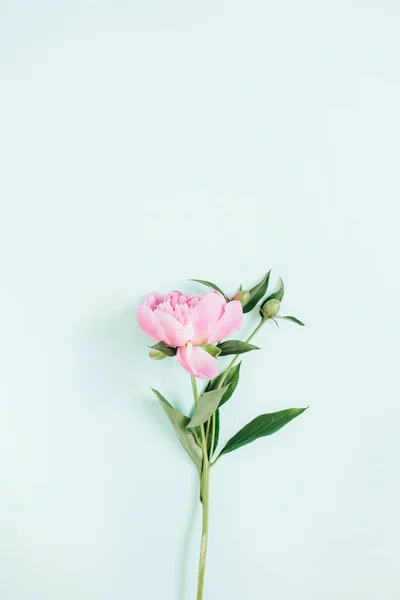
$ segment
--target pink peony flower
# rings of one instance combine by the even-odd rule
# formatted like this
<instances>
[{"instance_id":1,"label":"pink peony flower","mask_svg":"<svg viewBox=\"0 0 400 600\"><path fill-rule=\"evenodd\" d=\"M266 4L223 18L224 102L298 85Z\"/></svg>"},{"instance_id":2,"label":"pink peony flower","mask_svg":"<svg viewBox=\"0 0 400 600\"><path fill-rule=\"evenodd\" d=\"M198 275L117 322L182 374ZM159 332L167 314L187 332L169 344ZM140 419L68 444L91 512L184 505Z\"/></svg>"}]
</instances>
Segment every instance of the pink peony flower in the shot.
<instances>
[{"instance_id":1,"label":"pink peony flower","mask_svg":"<svg viewBox=\"0 0 400 600\"><path fill-rule=\"evenodd\" d=\"M242 304L238 301L227 302L220 293L213 291L205 295L196 294L188 296L178 291L173 291L165 297L157 293L152 293L147 296L144 302L137 306L137 319L142 330L158 342L163 341L166 345L178 348L176 357L181 366L193 376L203 379L213 379L218 373L218 361L201 346L208 344L215 344L241 327L243 319Z\"/></svg>"}]
</instances>

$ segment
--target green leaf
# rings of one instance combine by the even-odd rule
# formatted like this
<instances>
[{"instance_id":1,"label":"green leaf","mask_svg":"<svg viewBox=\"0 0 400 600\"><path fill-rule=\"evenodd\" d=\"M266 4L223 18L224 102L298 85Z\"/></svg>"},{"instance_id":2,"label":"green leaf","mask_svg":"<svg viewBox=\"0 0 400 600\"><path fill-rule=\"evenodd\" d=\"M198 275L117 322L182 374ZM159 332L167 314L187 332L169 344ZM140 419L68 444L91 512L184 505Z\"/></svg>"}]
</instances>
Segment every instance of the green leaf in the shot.
<instances>
[{"instance_id":1,"label":"green leaf","mask_svg":"<svg viewBox=\"0 0 400 600\"><path fill-rule=\"evenodd\" d=\"M222 387L222 388L208 392L203 393L200 397L194 413L190 421L186 426L188 428L194 428L206 422L217 409L222 398L227 388L227 386Z\"/></svg>"},{"instance_id":2,"label":"green leaf","mask_svg":"<svg viewBox=\"0 0 400 600\"><path fill-rule=\"evenodd\" d=\"M238 340L227 340L227 341L219 343L218 347L221 351L220 356L235 355L245 353L253 350L257 350L261 348L254 345Z\"/></svg>"},{"instance_id":3,"label":"green leaf","mask_svg":"<svg viewBox=\"0 0 400 600\"><path fill-rule=\"evenodd\" d=\"M184 447L200 473L202 469L202 453L200 447L198 446L192 433L186 428L190 420L188 417L176 411L161 393L152 388L153 391L171 422L183 447Z\"/></svg>"},{"instance_id":4,"label":"green leaf","mask_svg":"<svg viewBox=\"0 0 400 600\"><path fill-rule=\"evenodd\" d=\"M193 281L199 283L200 283L217 291L224 296L225 299L228 300L228 298L220 288L215 284L206 280L194 279L189 279L189 281Z\"/></svg>"},{"instance_id":5,"label":"green leaf","mask_svg":"<svg viewBox=\"0 0 400 600\"><path fill-rule=\"evenodd\" d=\"M268 271L262 280L255 286L250 290L250 298L247 303L243 308L243 312L246 313L250 312L257 304L260 301L267 291L269 281L270 273L272 271Z\"/></svg>"},{"instance_id":6,"label":"green leaf","mask_svg":"<svg viewBox=\"0 0 400 600\"><path fill-rule=\"evenodd\" d=\"M209 344L205 345L203 345L202 348L207 351L210 355L216 358L217 357L220 355L221 351L219 347L215 345Z\"/></svg>"},{"instance_id":7,"label":"green leaf","mask_svg":"<svg viewBox=\"0 0 400 600\"><path fill-rule=\"evenodd\" d=\"M219 439L220 423L220 412L219 407L214 414L215 422L215 431L214 442L213 455L214 455L217 448ZM212 423L211 421L210 427L209 434L207 442L207 447L208 455L210 456L211 447L212 433Z\"/></svg>"},{"instance_id":8,"label":"green leaf","mask_svg":"<svg viewBox=\"0 0 400 600\"><path fill-rule=\"evenodd\" d=\"M280 316L276 318L288 320L293 322L301 326L305 326L305 324L298 319L292 316Z\"/></svg>"},{"instance_id":9,"label":"green leaf","mask_svg":"<svg viewBox=\"0 0 400 600\"><path fill-rule=\"evenodd\" d=\"M261 437L268 436L276 432L292 420L304 412L307 408L290 408L274 413L261 415L253 420L238 432L235 436L231 438L219 454L219 457L225 454L233 451L252 442Z\"/></svg>"},{"instance_id":10,"label":"green leaf","mask_svg":"<svg viewBox=\"0 0 400 600\"><path fill-rule=\"evenodd\" d=\"M154 360L162 360L168 357L163 353L158 350L150 350L149 353L149 357Z\"/></svg>"},{"instance_id":11,"label":"green leaf","mask_svg":"<svg viewBox=\"0 0 400 600\"><path fill-rule=\"evenodd\" d=\"M163 342L161 341L154 345L149 347L155 350L157 350L169 357L175 356L177 352L176 348L168 346Z\"/></svg>"},{"instance_id":12,"label":"green leaf","mask_svg":"<svg viewBox=\"0 0 400 600\"><path fill-rule=\"evenodd\" d=\"M269 300L277 298L276 299L280 300L278 301L282 301L284 294L284 284L282 279L280 277L279 281L279 285L278 288L275 292L268 296L268 298L264 301L266 302Z\"/></svg>"},{"instance_id":13,"label":"green leaf","mask_svg":"<svg viewBox=\"0 0 400 600\"><path fill-rule=\"evenodd\" d=\"M240 372L241 362L239 364L229 369L228 374L226 370L220 374L215 378L209 381L205 389L205 392L208 392L212 390L218 389L222 383L226 383L227 389L222 398L219 404L219 408L229 400L234 392L238 384Z\"/></svg>"}]
</instances>

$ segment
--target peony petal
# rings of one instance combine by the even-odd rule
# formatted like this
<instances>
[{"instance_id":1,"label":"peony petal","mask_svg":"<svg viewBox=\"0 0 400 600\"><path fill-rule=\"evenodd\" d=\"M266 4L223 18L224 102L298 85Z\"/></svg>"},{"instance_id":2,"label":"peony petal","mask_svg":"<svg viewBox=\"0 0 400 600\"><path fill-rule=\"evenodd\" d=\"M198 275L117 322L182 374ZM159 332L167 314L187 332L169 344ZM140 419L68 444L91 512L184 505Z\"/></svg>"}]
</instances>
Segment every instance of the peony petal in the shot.
<instances>
[{"instance_id":1,"label":"peony petal","mask_svg":"<svg viewBox=\"0 0 400 600\"><path fill-rule=\"evenodd\" d=\"M187 296L179 291L175 290L171 292L165 297L165 300L169 301L173 309L177 305L185 304L187 301Z\"/></svg>"},{"instance_id":2,"label":"peony petal","mask_svg":"<svg viewBox=\"0 0 400 600\"><path fill-rule=\"evenodd\" d=\"M136 311L137 320L142 330L151 337L157 341L163 341L167 344L165 332L160 322L154 313L149 306L145 302L137 306Z\"/></svg>"},{"instance_id":3,"label":"peony petal","mask_svg":"<svg viewBox=\"0 0 400 600\"><path fill-rule=\"evenodd\" d=\"M226 301L222 295L217 292L211 292L201 298L199 302L195 305L191 311L191 319L193 323L194 333L192 341L197 344L206 343L210 333L216 325L218 320L223 313L223 310L226 305Z\"/></svg>"},{"instance_id":4,"label":"peony petal","mask_svg":"<svg viewBox=\"0 0 400 600\"><path fill-rule=\"evenodd\" d=\"M157 317L165 332L166 338L168 341L164 340L168 345L175 346L183 346L191 339L193 332L193 327L191 323L185 326L174 317L171 315L161 311L156 311L155 314Z\"/></svg>"},{"instance_id":5,"label":"peony petal","mask_svg":"<svg viewBox=\"0 0 400 600\"><path fill-rule=\"evenodd\" d=\"M146 304L153 310L164 300L164 295L160 294L157 292L151 292L146 296L145 303Z\"/></svg>"},{"instance_id":6,"label":"peony petal","mask_svg":"<svg viewBox=\"0 0 400 600\"><path fill-rule=\"evenodd\" d=\"M231 301L226 306L224 313L213 328L207 341L207 343L215 343L227 337L242 326L243 320L243 312L241 303L238 301Z\"/></svg>"},{"instance_id":7,"label":"peony petal","mask_svg":"<svg viewBox=\"0 0 400 600\"><path fill-rule=\"evenodd\" d=\"M188 345L188 346L178 348L176 358L180 365L193 376L202 379L212 379L218 375L219 371L217 360L201 347Z\"/></svg>"}]
</instances>

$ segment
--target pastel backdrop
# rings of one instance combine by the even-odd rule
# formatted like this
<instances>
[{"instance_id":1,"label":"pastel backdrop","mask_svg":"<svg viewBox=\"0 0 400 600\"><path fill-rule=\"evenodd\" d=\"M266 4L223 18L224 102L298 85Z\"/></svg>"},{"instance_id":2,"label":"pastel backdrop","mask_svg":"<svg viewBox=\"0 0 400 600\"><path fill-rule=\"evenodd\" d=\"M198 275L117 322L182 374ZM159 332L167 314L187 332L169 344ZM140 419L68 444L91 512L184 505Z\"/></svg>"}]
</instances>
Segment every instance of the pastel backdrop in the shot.
<instances>
[{"instance_id":1,"label":"pastel backdrop","mask_svg":"<svg viewBox=\"0 0 400 600\"><path fill-rule=\"evenodd\" d=\"M55 2L1 2L0 7L0 159L2 175L0 181L0 597L5 600L154 600L192 600L195 590L200 524L196 474L148 387L152 384L183 411L190 405L190 378L174 361L151 362L147 356L148 340L135 323L135 305L148 291L199 290L188 278L206 278L232 293L240 283L248 287L272 267L271 281L282 275L286 285L284 309L307 323L304 329L289 323L265 327L256 340L264 352L247 354L239 388L224 412L222 443L258 413L310 404L309 411L277 434L224 457L215 468L212 481L209 560L205 593L207 599L395 600L400 592L398 569L399 507L398 262L400 95L400 6L394 1L347 2L175 1L125 2L121 0ZM255 324L246 319L245 332Z\"/></svg>"}]
</instances>

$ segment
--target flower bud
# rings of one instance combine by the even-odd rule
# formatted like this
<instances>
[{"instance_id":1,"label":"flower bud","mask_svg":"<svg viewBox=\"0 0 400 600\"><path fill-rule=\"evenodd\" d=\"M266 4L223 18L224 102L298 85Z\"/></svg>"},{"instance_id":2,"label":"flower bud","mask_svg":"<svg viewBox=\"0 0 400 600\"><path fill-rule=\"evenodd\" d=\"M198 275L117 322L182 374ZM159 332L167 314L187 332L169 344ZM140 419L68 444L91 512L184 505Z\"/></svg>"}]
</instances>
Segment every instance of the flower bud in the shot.
<instances>
[{"instance_id":1,"label":"flower bud","mask_svg":"<svg viewBox=\"0 0 400 600\"><path fill-rule=\"evenodd\" d=\"M157 360L161 360L167 357L166 356L164 353L157 350L150 350L149 353L149 357L152 359Z\"/></svg>"},{"instance_id":2,"label":"flower bud","mask_svg":"<svg viewBox=\"0 0 400 600\"><path fill-rule=\"evenodd\" d=\"M263 307L263 312L268 318L274 316L278 314L280 309L280 302L277 298L273 298L273 299L268 300Z\"/></svg>"},{"instance_id":3,"label":"flower bud","mask_svg":"<svg viewBox=\"0 0 400 600\"><path fill-rule=\"evenodd\" d=\"M241 290L234 296L234 300L239 300L243 307L249 302L250 296L250 292L246 290Z\"/></svg>"}]
</instances>

